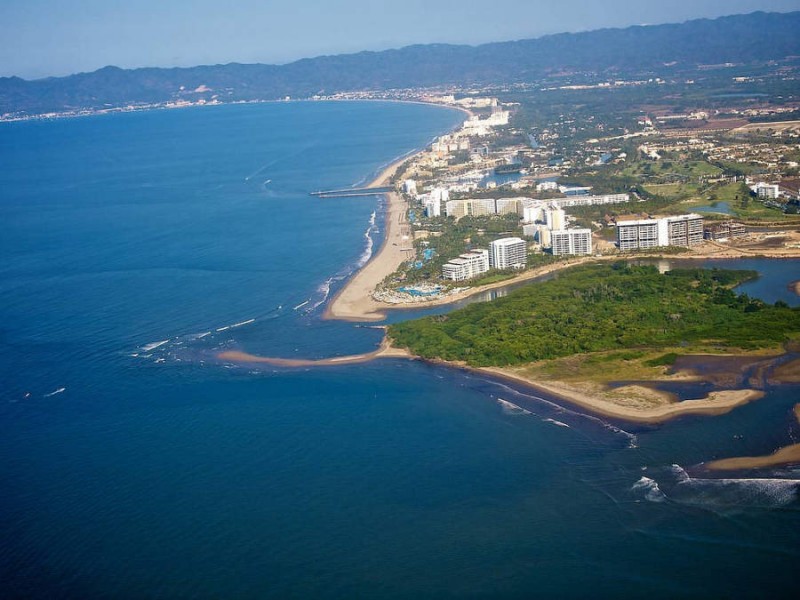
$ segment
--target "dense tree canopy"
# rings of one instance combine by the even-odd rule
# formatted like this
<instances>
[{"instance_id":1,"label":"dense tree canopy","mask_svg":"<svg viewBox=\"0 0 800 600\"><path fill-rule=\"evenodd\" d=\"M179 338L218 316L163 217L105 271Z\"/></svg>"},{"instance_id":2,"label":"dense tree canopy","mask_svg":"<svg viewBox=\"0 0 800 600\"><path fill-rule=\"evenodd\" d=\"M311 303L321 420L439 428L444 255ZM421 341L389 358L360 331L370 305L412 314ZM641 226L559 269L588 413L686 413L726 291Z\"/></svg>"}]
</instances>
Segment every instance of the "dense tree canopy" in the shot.
<instances>
[{"instance_id":1,"label":"dense tree canopy","mask_svg":"<svg viewBox=\"0 0 800 600\"><path fill-rule=\"evenodd\" d=\"M505 366L584 353L636 347L660 348L702 343L731 348L751 349L779 344L800 333L800 310L781 303L772 306L733 291L732 287L757 275L752 271L686 269L660 274L655 267L618 263L577 267L562 273L557 279L527 286L493 302L474 304L451 313L392 325L388 333L395 343L423 357L465 361L474 366Z\"/></svg>"}]
</instances>

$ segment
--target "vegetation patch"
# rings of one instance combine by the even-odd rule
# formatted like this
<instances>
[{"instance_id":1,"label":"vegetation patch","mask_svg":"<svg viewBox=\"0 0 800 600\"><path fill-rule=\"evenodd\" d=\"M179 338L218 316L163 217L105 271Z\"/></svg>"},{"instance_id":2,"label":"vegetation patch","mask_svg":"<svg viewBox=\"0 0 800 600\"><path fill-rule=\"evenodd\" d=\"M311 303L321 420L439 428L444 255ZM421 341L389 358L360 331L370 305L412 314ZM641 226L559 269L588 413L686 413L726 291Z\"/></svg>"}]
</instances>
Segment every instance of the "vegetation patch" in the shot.
<instances>
[{"instance_id":1,"label":"vegetation patch","mask_svg":"<svg viewBox=\"0 0 800 600\"><path fill-rule=\"evenodd\" d=\"M523 287L491 303L474 304L446 315L426 318L392 325L387 332L397 346L408 348L419 356L464 362L473 366L501 366L518 365L578 355L613 351L628 352L662 350L647 359L666 362L671 356L663 354L665 349L706 347L723 352L734 348L747 351L781 345L800 334L800 310L783 305L769 305L730 289L756 275L753 271L686 269L660 274L655 267L617 263L576 267L549 281ZM617 362L640 357L632 354L607 358Z\"/></svg>"},{"instance_id":2,"label":"vegetation patch","mask_svg":"<svg viewBox=\"0 0 800 600\"><path fill-rule=\"evenodd\" d=\"M654 367L659 366L672 366L675 362L679 356L679 354L674 352L669 352L671 353L664 354L654 359L649 360L645 362L646 365Z\"/></svg>"}]
</instances>

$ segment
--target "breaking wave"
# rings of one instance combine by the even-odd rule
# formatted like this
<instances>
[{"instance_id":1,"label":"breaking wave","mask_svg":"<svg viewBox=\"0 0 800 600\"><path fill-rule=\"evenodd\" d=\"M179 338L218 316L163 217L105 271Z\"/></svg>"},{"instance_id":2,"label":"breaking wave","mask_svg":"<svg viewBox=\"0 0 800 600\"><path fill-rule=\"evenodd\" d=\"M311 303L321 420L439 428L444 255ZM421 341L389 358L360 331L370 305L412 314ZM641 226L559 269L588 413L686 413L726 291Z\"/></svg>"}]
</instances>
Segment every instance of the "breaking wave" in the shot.
<instances>
[{"instance_id":1,"label":"breaking wave","mask_svg":"<svg viewBox=\"0 0 800 600\"><path fill-rule=\"evenodd\" d=\"M621 437L627 440L628 444L628 448L636 448L638 440L636 435L607 422L600 418L592 415L576 411L536 395L525 393L494 379L486 379L481 377L480 380L503 389L511 395L517 396L535 401L558 415L564 415L585 420L600 426L605 430L610 432L616 437ZM566 423L555 419L551 419L552 423L558 426L562 426L571 427ZM546 417L543 421L550 422Z\"/></svg>"},{"instance_id":2,"label":"breaking wave","mask_svg":"<svg viewBox=\"0 0 800 600\"><path fill-rule=\"evenodd\" d=\"M377 230L376 223L376 211L372 211L369 223L369 225L364 234L366 242L364 250L356 263L356 269L363 267L370 259L372 257L374 242L372 235Z\"/></svg>"},{"instance_id":3,"label":"breaking wave","mask_svg":"<svg viewBox=\"0 0 800 600\"><path fill-rule=\"evenodd\" d=\"M772 478L699 478L690 476L682 466L674 464L666 472L660 483L644 476L632 486L632 491L642 494L646 500L660 502L666 500L684 505L693 506L725 514L735 513L746 509L759 508L767 509L785 507L798 501L800 489L800 480L794 479Z\"/></svg>"},{"instance_id":4,"label":"breaking wave","mask_svg":"<svg viewBox=\"0 0 800 600\"><path fill-rule=\"evenodd\" d=\"M497 401L500 406L505 414L514 415L530 415L533 413L513 403L508 401L501 398L497 398Z\"/></svg>"},{"instance_id":5,"label":"breaking wave","mask_svg":"<svg viewBox=\"0 0 800 600\"><path fill-rule=\"evenodd\" d=\"M364 249L357 260L340 271L336 274L328 278L317 287L315 295L307 301L309 306L304 312L308 314L314 311L321 306L329 299L331 290L334 283L340 282L348 278L354 273L366 265L373 256L374 242L373 234L378 231L377 221L378 211L372 211L367 228L364 233L365 243Z\"/></svg>"},{"instance_id":6,"label":"breaking wave","mask_svg":"<svg viewBox=\"0 0 800 600\"><path fill-rule=\"evenodd\" d=\"M170 339L149 343L141 347L141 351L145 352L149 352L162 346L168 343Z\"/></svg>"},{"instance_id":7,"label":"breaking wave","mask_svg":"<svg viewBox=\"0 0 800 600\"><path fill-rule=\"evenodd\" d=\"M644 476L643 476L635 483L634 483L631 489L634 493L640 493L647 500L651 502L664 502L666 497L655 480Z\"/></svg>"}]
</instances>

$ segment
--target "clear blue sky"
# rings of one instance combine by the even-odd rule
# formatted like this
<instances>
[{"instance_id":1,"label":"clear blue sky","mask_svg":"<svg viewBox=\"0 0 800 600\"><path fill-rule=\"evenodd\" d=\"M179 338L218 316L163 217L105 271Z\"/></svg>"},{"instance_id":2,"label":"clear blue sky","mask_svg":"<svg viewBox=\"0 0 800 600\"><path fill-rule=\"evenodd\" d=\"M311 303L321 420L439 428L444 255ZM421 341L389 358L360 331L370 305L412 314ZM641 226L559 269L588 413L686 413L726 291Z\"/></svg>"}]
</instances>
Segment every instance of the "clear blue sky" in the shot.
<instances>
[{"instance_id":1,"label":"clear blue sky","mask_svg":"<svg viewBox=\"0 0 800 600\"><path fill-rule=\"evenodd\" d=\"M536 37L542 34L641 24L652 24L765 10L786 12L800 9L800 0L482 0L238 0L0 0L0 76L16 75L32 78L89 71L111 64L123 67L160 66L186 66L232 62L284 63L304 57L400 47L408 44L437 42L473 44Z\"/></svg>"}]
</instances>

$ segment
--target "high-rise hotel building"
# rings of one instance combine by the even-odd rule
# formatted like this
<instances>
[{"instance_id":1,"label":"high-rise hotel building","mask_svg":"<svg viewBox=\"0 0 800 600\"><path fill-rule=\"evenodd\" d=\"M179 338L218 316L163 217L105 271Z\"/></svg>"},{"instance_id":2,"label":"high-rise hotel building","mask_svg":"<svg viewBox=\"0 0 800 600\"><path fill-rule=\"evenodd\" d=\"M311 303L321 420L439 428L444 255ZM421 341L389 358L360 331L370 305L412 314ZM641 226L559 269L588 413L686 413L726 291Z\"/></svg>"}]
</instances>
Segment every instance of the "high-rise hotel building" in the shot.
<instances>
[{"instance_id":1,"label":"high-rise hotel building","mask_svg":"<svg viewBox=\"0 0 800 600\"><path fill-rule=\"evenodd\" d=\"M591 230L587 228L575 229L553 230L550 234L551 238L550 242L553 255L588 255L592 253L592 239Z\"/></svg>"},{"instance_id":2,"label":"high-rise hotel building","mask_svg":"<svg viewBox=\"0 0 800 600\"><path fill-rule=\"evenodd\" d=\"M654 219L648 219L617 222L617 240L619 249L623 251L668 246L677 246L688 247L696 245L703 241L703 217L697 214L684 215Z\"/></svg>"},{"instance_id":3,"label":"high-rise hotel building","mask_svg":"<svg viewBox=\"0 0 800 600\"><path fill-rule=\"evenodd\" d=\"M489 263L491 268L497 269L524 268L527 262L527 244L523 239L516 237L498 239L490 243L489 254Z\"/></svg>"},{"instance_id":4,"label":"high-rise hotel building","mask_svg":"<svg viewBox=\"0 0 800 600\"><path fill-rule=\"evenodd\" d=\"M483 248L462 254L457 258L451 260L443 265L442 270L442 278L453 281L463 281L472 278L489 270L489 252Z\"/></svg>"}]
</instances>

